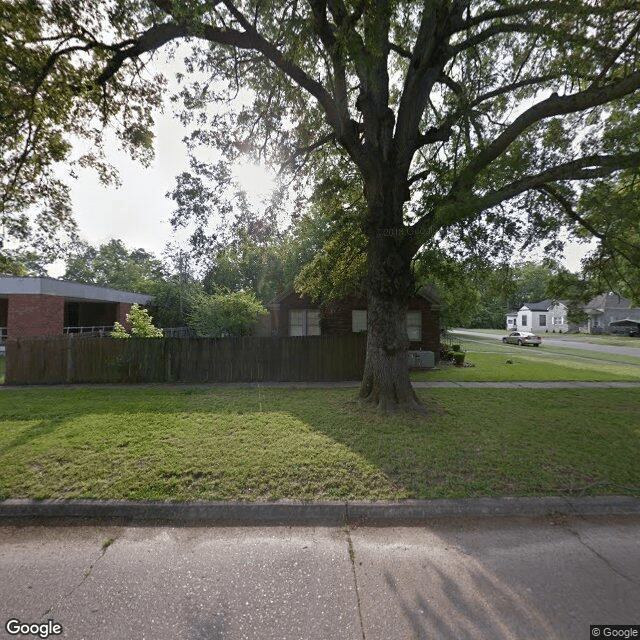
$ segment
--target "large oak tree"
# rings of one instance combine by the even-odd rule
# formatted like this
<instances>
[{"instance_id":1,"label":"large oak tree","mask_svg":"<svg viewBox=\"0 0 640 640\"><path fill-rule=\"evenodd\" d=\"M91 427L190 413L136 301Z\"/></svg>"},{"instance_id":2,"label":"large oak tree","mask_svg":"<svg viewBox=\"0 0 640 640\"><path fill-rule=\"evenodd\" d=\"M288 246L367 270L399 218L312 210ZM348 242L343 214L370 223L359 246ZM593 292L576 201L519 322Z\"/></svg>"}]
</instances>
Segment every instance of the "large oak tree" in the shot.
<instances>
[{"instance_id":1,"label":"large oak tree","mask_svg":"<svg viewBox=\"0 0 640 640\"><path fill-rule=\"evenodd\" d=\"M295 170L305 160L311 173L320 166L346 167L363 197L357 224L365 242L369 307L367 356L360 397L382 408L419 406L407 375L405 312L414 288L411 261L424 243L445 238L452 228L489 246L502 235L555 233L562 222L581 223L574 211L581 181L601 180L639 165L638 133L640 0L285 0L76 0L72 2L23 0L12 5L37 15L40 28L26 27L10 45L30 52L29 65L42 59L41 72L29 71L36 82L23 97L25 112L46 102L49 89L59 104L59 126L73 123L74 134L90 133L90 105L105 122L116 122L123 140L133 148L149 148L150 108L158 102L158 83L144 76L144 65L156 50L183 40L192 48L182 77L186 116L213 101L231 103L231 96L246 87L249 97L238 111L217 110L196 120L200 139L231 155L240 151L257 150ZM524 228L515 212L524 212ZM20 58L10 63L21 70Z\"/></svg>"}]
</instances>

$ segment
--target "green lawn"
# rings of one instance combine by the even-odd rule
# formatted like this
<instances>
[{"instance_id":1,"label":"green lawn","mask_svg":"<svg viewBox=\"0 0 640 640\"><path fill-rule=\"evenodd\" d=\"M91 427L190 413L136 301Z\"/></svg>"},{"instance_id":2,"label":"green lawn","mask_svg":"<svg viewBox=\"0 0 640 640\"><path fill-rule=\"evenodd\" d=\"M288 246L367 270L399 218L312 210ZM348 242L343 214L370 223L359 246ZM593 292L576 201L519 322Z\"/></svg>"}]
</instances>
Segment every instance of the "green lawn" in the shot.
<instances>
[{"instance_id":1,"label":"green lawn","mask_svg":"<svg viewBox=\"0 0 640 640\"><path fill-rule=\"evenodd\" d=\"M543 340L546 339L562 340L568 342L573 341L615 346L624 346L636 348L640 348L640 338L615 335L605 335L574 333L570 334L552 333L539 333ZM491 334L497 337L504 336L510 332L505 329L469 329L467 330L487 334ZM454 339L460 336L463 340L467 337L463 334L457 334L454 328L450 333L450 337Z\"/></svg>"},{"instance_id":2,"label":"green lawn","mask_svg":"<svg viewBox=\"0 0 640 640\"><path fill-rule=\"evenodd\" d=\"M573 349L542 346L538 348L503 345L501 342L467 338L460 341L466 353L466 363L474 366L461 368L442 363L436 370L412 373L412 380L429 381L615 381L640 381L640 359L632 356L581 351Z\"/></svg>"},{"instance_id":3,"label":"green lawn","mask_svg":"<svg viewBox=\"0 0 640 640\"><path fill-rule=\"evenodd\" d=\"M640 389L612 390L441 389L419 391L433 413L430 419L404 416L382 417L353 403L354 390L155 387L3 389L0 393L0 497L172 500L375 499L432 498L502 495L599 494L640 494Z\"/></svg>"}]
</instances>

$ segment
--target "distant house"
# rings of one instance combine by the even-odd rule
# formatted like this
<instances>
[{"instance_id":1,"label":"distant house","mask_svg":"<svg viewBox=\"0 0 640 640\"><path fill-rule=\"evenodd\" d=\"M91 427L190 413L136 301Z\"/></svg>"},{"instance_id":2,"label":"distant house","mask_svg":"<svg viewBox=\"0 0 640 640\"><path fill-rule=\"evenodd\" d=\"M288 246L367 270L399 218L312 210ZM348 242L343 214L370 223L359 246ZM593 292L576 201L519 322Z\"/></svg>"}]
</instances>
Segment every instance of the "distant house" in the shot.
<instances>
[{"instance_id":1,"label":"distant house","mask_svg":"<svg viewBox=\"0 0 640 640\"><path fill-rule=\"evenodd\" d=\"M514 331L518 329L516 329L517 323L518 311L511 311L506 314L506 327L507 331Z\"/></svg>"},{"instance_id":2,"label":"distant house","mask_svg":"<svg viewBox=\"0 0 640 640\"><path fill-rule=\"evenodd\" d=\"M535 333L541 333L550 332L563 333L569 331L569 326L567 317L568 307L565 303L548 299L537 302L525 302L517 312L515 321L515 325L512 325L513 330L525 331ZM508 322L510 314L507 314L507 322Z\"/></svg>"},{"instance_id":3,"label":"distant house","mask_svg":"<svg viewBox=\"0 0 640 640\"><path fill-rule=\"evenodd\" d=\"M627 334L637 329L636 323L640 323L640 308L632 308L630 300L611 292L596 296L585 305L584 310L588 317L587 326L580 328L589 333L601 333L606 332Z\"/></svg>"},{"instance_id":4,"label":"distant house","mask_svg":"<svg viewBox=\"0 0 640 640\"><path fill-rule=\"evenodd\" d=\"M111 330L116 321L126 325L126 316L134 302L143 305L151 301L151 296L102 287L44 277L32 277L0 276L0 335L3 339L36 336L51 336L73 333L99 332Z\"/></svg>"},{"instance_id":5,"label":"distant house","mask_svg":"<svg viewBox=\"0 0 640 640\"><path fill-rule=\"evenodd\" d=\"M289 289L276 298L267 306L270 312L267 331L270 335L281 336L341 335L367 331L367 300L361 296L348 296L342 299L321 304L313 302L305 296L300 296ZM407 314L406 321L411 350L426 350L438 355L440 336L439 316L440 300L433 287L423 287L411 300Z\"/></svg>"}]
</instances>

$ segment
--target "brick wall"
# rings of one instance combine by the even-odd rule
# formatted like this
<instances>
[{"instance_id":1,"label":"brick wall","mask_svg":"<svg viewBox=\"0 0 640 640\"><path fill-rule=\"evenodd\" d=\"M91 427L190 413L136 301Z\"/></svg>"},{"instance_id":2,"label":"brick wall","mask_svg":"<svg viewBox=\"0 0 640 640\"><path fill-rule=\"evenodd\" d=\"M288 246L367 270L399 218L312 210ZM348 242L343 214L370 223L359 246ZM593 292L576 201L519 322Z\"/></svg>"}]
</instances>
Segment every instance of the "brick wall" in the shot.
<instances>
[{"instance_id":1,"label":"brick wall","mask_svg":"<svg viewBox=\"0 0 640 640\"><path fill-rule=\"evenodd\" d=\"M367 306L365 297L350 296L321 305L314 303L304 296L300 297L293 292L279 301L278 307L271 310L271 320L273 335L284 337L288 335L289 323L289 309L316 309L321 308L321 331L323 335L344 335L352 333L352 310L365 310ZM422 315L422 340L418 342L410 342L410 349L415 350L423 349L432 351L437 354L439 350L440 335L439 312L433 310L429 301L420 296L415 296L409 303L408 311L420 311Z\"/></svg>"},{"instance_id":2,"label":"brick wall","mask_svg":"<svg viewBox=\"0 0 640 640\"><path fill-rule=\"evenodd\" d=\"M55 296L36 294L15 294L9 296L7 325L9 338L13 338L33 336L40 336L61 335L63 331L64 309L64 298Z\"/></svg>"},{"instance_id":3,"label":"brick wall","mask_svg":"<svg viewBox=\"0 0 640 640\"><path fill-rule=\"evenodd\" d=\"M132 304L128 303L118 303L117 305L116 316L115 320L125 327L125 329L130 330L131 328L126 320L127 314L131 311Z\"/></svg>"}]
</instances>

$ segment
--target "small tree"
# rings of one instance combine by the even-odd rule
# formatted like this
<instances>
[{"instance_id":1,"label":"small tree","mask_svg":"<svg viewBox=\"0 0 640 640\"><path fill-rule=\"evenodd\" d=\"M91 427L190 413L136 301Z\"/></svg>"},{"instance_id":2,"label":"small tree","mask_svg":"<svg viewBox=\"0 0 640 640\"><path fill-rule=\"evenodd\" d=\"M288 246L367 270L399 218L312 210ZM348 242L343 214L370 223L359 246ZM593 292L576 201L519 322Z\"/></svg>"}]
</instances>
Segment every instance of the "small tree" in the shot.
<instances>
[{"instance_id":1,"label":"small tree","mask_svg":"<svg viewBox=\"0 0 640 640\"><path fill-rule=\"evenodd\" d=\"M220 294L209 296L204 295L199 298L192 313L190 320L190 325L199 336L212 337L235 337L249 334L261 315L265 315L267 311L255 297L254 293L241 291L233 293Z\"/></svg>"},{"instance_id":2,"label":"small tree","mask_svg":"<svg viewBox=\"0 0 640 640\"><path fill-rule=\"evenodd\" d=\"M146 338L154 338L163 337L163 331L153 325L153 320L146 309L142 308L137 304L133 304L130 311L126 317L127 322L132 328L130 333L117 321L114 325L114 330L111 334L111 337L121 339L127 339L131 337Z\"/></svg>"}]
</instances>

